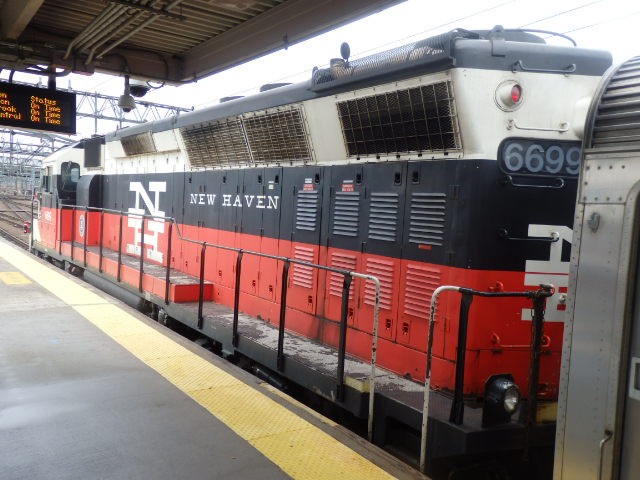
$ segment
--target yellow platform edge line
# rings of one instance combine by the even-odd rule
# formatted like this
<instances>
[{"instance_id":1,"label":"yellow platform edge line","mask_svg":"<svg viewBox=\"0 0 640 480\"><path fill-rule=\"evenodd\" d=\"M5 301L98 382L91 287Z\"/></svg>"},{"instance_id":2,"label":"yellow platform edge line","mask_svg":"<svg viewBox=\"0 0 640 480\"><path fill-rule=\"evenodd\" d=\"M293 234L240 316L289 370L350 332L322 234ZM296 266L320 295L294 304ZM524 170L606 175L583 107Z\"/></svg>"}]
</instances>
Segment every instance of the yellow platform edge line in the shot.
<instances>
[{"instance_id":1,"label":"yellow platform edge line","mask_svg":"<svg viewBox=\"0 0 640 480\"><path fill-rule=\"evenodd\" d=\"M6 243L0 241L0 256L9 263L76 310L81 315L174 385L201 405L294 479L307 480L361 479L365 480L390 479L394 477L356 452L262 393L178 344L114 304Z\"/></svg>"},{"instance_id":2,"label":"yellow platform edge line","mask_svg":"<svg viewBox=\"0 0 640 480\"><path fill-rule=\"evenodd\" d=\"M25 276L20 272L0 272L0 281L8 285L18 285L31 284L32 282Z\"/></svg>"}]
</instances>

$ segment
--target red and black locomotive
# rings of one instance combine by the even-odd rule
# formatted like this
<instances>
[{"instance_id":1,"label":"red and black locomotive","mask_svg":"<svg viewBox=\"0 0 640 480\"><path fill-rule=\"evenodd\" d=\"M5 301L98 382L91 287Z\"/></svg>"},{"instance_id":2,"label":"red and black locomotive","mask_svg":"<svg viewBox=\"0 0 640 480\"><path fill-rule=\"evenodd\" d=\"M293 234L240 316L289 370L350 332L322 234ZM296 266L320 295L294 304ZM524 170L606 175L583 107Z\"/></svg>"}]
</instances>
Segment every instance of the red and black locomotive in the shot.
<instances>
[{"instance_id":1,"label":"red and black locomotive","mask_svg":"<svg viewBox=\"0 0 640 480\"><path fill-rule=\"evenodd\" d=\"M339 347L342 325L346 354L367 361L371 356L376 296L373 282L354 276L345 287L344 271L374 276L380 281L377 363L399 382L424 382L431 294L440 285L459 285L483 292L527 291L549 282L556 287L548 301L541 347L538 398L553 401L557 397L566 289L581 139L587 105L611 59L608 53L549 44L534 34L497 28L490 31L455 31L363 59L334 58L328 68L316 69L308 82L274 88L178 117L122 129L57 152L45 164L40 212L34 226L34 247L39 253L70 264L138 296L157 312L205 332L227 352L237 351L279 374L361 415L366 388L342 398L313 375L320 366L276 369L267 348L245 348L227 323L213 324L212 305L234 312L236 326L247 319L276 328L285 320L286 330L313 345ZM505 374L525 395L530 370L531 302L521 298L476 298L469 311L463 396L474 403L484 398L488 379ZM460 299L451 293L439 301L434 335L431 385L445 401L455 388ZM512 448L523 443L521 432L475 436L490 428L486 422L467 428L459 441L451 434L432 458L462 456ZM389 422L380 426L379 443L391 442L400 423L414 436L420 411L410 402L382 400ZM286 277L286 306L280 306ZM396 407L409 413L394 414Z\"/></svg>"}]
</instances>

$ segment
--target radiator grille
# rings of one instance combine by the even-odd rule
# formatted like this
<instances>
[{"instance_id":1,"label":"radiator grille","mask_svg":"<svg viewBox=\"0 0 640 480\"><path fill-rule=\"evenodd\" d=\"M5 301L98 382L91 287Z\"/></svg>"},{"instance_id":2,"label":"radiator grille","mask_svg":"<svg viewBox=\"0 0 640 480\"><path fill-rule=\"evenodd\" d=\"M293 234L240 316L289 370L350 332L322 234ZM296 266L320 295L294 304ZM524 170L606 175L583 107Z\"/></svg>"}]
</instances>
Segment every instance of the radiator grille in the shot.
<instances>
[{"instance_id":1,"label":"radiator grille","mask_svg":"<svg viewBox=\"0 0 640 480\"><path fill-rule=\"evenodd\" d=\"M251 160L240 121L234 118L230 118L202 125L181 128L181 132L192 167L199 168L230 165L249 164Z\"/></svg>"},{"instance_id":2,"label":"radiator grille","mask_svg":"<svg viewBox=\"0 0 640 480\"><path fill-rule=\"evenodd\" d=\"M293 263L292 283L297 286L310 289L313 287L313 275L314 271L313 267ZM296 246L294 248L294 259L310 263L314 263L314 249L306 247Z\"/></svg>"},{"instance_id":3,"label":"radiator grille","mask_svg":"<svg viewBox=\"0 0 640 480\"><path fill-rule=\"evenodd\" d=\"M358 235L359 217L359 212L360 192L336 192L336 197L333 214L333 225L332 234L337 235L355 237Z\"/></svg>"},{"instance_id":4,"label":"radiator grille","mask_svg":"<svg viewBox=\"0 0 640 480\"><path fill-rule=\"evenodd\" d=\"M317 227L318 207L318 192L301 190L297 194L296 217L296 229L299 230L315 231Z\"/></svg>"},{"instance_id":5,"label":"radiator grille","mask_svg":"<svg viewBox=\"0 0 640 480\"><path fill-rule=\"evenodd\" d=\"M126 155L130 156L157 152L156 147L151 132L145 132L121 138L121 144Z\"/></svg>"},{"instance_id":6,"label":"radiator grille","mask_svg":"<svg viewBox=\"0 0 640 480\"><path fill-rule=\"evenodd\" d=\"M406 279L404 305L404 313L410 315L420 317L425 319L429 317L431 302L431 297L436 288L440 285L441 279L441 270L408 264L405 277Z\"/></svg>"},{"instance_id":7,"label":"radiator grille","mask_svg":"<svg viewBox=\"0 0 640 480\"><path fill-rule=\"evenodd\" d=\"M446 194L442 193L413 193L411 197L409 237L409 242L413 243L437 246L442 246L444 241L444 233L446 217Z\"/></svg>"},{"instance_id":8,"label":"radiator grille","mask_svg":"<svg viewBox=\"0 0 640 480\"><path fill-rule=\"evenodd\" d=\"M308 163L312 158L311 149L302 113L298 107L293 106L283 110L257 112L241 116L228 118L194 126L180 128L191 165L198 168L216 167L230 165L246 165L258 163Z\"/></svg>"},{"instance_id":9,"label":"radiator grille","mask_svg":"<svg viewBox=\"0 0 640 480\"><path fill-rule=\"evenodd\" d=\"M390 310L392 305L393 295L393 282L395 269L395 265L391 262L372 258L367 258L366 263L366 273L370 275L375 276L380 280L380 308ZM365 296L364 303L371 306L375 306L375 284L368 280L365 285Z\"/></svg>"},{"instance_id":10,"label":"radiator grille","mask_svg":"<svg viewBox=\"0 0 640 480\"><path fill-rule=\"evenodd\" d=\"M399 198L398 193L372 193L369 210L369 227L368 238L383 241L395 242L397 237Z\"/></svg>"},{"instance_id":11,"label":"radiator grille","mask_svg":"<svg viewBox=\"0 0 640 480\"><path fill-rule=\"evenodd\" d=\"M284 110L252 116L242 119L254 162L263 162L267 163L278 162L294 163L299 162L307 162L312 159L308 141L308 137L304 127L301 113L297 108Z\"/></svg>"},{"instance_id":12,"label":"radiator grille","mask_svg":"<svg viewBox=\"0 0 640 480\"><path fill-rule=\"evenodd\" d=\"M445 81L430 85L407 89L340 102L337 105L347 151L349 156L360 156L461 150L461 144L451 84Z\"/></svg>"}]
</instances>

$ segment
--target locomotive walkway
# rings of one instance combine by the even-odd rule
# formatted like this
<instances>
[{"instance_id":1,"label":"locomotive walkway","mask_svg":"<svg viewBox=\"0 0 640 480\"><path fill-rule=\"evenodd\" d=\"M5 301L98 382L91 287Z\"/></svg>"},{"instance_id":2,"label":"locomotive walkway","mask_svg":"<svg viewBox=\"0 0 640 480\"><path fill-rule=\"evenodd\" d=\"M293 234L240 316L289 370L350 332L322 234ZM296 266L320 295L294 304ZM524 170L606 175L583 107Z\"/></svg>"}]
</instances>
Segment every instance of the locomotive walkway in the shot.
<instances>
[{"instance_id":1,"label":"locomotive walkway","mask_svg":"<svg viewBox=\"0 0 640 480\"><path fill-rule=\"evenodd\" d=\"M42 261L0 240L0 311L2 322L0 341L0 457L3 478L56 479L118 478L135 479L215 478L220 479L355 479L426 478L374 447L287 398L249 374L205 351L132 309Z\"/></svg>"}]
</instances>

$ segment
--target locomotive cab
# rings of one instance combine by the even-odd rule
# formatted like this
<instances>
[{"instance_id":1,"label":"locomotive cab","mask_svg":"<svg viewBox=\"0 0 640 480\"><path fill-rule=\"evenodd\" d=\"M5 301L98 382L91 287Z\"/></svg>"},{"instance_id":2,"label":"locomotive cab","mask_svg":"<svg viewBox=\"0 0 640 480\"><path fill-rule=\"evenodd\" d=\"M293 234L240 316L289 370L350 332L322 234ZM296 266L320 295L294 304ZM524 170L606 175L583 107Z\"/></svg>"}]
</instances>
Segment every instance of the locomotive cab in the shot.
<instances>
[{"instance_id":1,"label":"locomotive cab","mask_svg":"<svg viewBox=\"0 0 640 480\"><path fill-rule=\"evenodd\" d=\"M41 176L41 186L40 190L43 197L49 196L65 204L73 205L75 202L77 186L81 176L81 158L83 154L82 146L78 143L70 147L71 155L62 154L70 150L67 148L61 150L59 155L54 154L46 161Z\"/></svg>"},{"instance_id":2,"label":"locomotive cab","mask_svg":"<svg viewBox=\"0 0 640 480\"><path fill-rule=\"evenodd\" d=\"M48 244L52 246L59 243L59 210L62 205L75 205L78 184L83 173L82 162L84 154L82 142L78 142L54 153L44 161L39 191L37 195L38 199L38 210L33 223L33 239L35 243Z\"/></svg>"},{"instance_id":3,"label":"locomotive cab","mask_svg":"<svg viewBox=\"0 0 640 480\"><path fill-rule=\"evenodd\" d=\"M76 192L80 178L80 165L75 162L62 162L58 171L55 175L51 166L44 168L41 177L42 179L40 187L41 192L56 196L58 199L67 201L74 204Z\"/></svg>"},{"instance_id":4,"label":"locomotive cab","mask_svg":"<svg viewBox=\"0 0 640 480\"><path fill-rule=\"evenodd\" d=\"M80 165L75 162L62 162L60 165L60 169L59 173L56 177L55 190L58 194L58 198L65 200L74 200L78 182L80 178Z\"/></svg>"}]
</instances>

